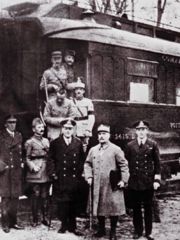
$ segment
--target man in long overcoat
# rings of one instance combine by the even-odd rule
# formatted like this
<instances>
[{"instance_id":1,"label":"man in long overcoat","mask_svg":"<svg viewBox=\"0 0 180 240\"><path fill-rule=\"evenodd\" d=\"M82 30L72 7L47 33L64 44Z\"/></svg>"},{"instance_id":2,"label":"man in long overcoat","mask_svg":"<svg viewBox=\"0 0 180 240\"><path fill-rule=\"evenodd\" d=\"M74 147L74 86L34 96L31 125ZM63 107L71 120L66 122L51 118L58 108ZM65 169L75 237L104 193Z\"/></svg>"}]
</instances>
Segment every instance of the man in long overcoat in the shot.
<instances>
[{"instance_id":1,"label":"man in long overcoat","mask_svg":"<svg viewBox=\"0 0 180 240\"><path fill-rule=\"evenodd\" d=\"M1 205L2 209L2 228L7 234L10 230L10 228L21 229L23 228L17 224L17 213L18 199L22 192L22 169L23 165L22 160L22 138L21 133L15 131L17 119L13 116L8 115L5 120L5 128L0 133L0 161L4 164L4 168L0 173L0 195L2 199Z\"/></svg>"},{"instance_id":2,"label":"man in long overcoat","mask_svg":"<svg viewBox=\"0 0 180 240\"><path fill-rule=\"evenodd\" d=\"M99 225L98 232L94 235L97 237L103 237L105 234L105 217L110 217L111 223L110 239L116 239L116 228L118 216L125 213L124 195L122 189L127 182L129 174L128 169L128 164L125 158L122 150L117 146L109 141L110 135L110 127L107 125L100 125L97 130L98 132L98 136L99 144L94 147L90 149L89 153L85 162L84 169L85 178L90 185L94 184L93 185L93 215L98 217ZM110 181L110 172L113 170L119 170L118 174L121 175L121 180L116 184L120 187L113 191Z\"/></svg>"},{"instance_id":3,"label":"man in long overcoat","mask_svg":"<svg viewBox=\"0 0 180 240\"><path fill-rule=\"evenodd\" d=\"M65 233L67 229L68 231L78 235L79 233L76 229L76 223L77 209L79 205L78 201L79 191L80 182L82 178L83 167L84 163L84 154L82 145L81 141L73 136L74 132L75 121L71 119L65 119L61 122L62 128L62 135L61 135L50 143L49 158L47 165L48 169L48 173L50 177L54 179L53 184L53 196L57 202L58 208L58 216L62 223L61 227L58 232L61 233Z\"/></svg>"},{"instance_id":4,"label":"man in long overcoat","mask_svg":"<svg viewBox=\"0 0 180 240\"><path fill-rule=\"evenodd\" d=\"M158 146L156 142L148 138L149 123L145 121L139 121L134 124L136 131L137 136L135 140L131 141L128 145L126 151L126 157L129 163L130 176L128 185L129 189L130 199L132 199L133 215L133 221L135 232L134 239L138 239L142 237L143 233L143 224L142 205L144 209L145 235L148 240L152 240L154 239L151 234L152 230L152 203L154 191L160 186L160 159Z\"/></svg>"}]
</instances>

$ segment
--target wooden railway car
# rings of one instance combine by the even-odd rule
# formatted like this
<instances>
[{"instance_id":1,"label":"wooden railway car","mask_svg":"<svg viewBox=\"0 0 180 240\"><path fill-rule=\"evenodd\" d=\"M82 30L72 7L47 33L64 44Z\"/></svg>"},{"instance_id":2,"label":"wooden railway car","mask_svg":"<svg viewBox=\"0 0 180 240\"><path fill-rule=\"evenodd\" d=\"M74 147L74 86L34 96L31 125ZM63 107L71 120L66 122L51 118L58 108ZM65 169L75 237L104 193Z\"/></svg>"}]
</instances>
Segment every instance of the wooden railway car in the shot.
<instances>
[{"instance_id":1,"label":"wooden railway car","mask_svg":"<svg viewBox=\"0 0 180 240\"><path fill-rule=\"evenodd\" d=\"M50 66L50 55L53 50L61 50L72 49L76 51L76 55L75 70L77 75L85 77L86 89L87 96L92 99L95 106L96 126L101 122L106 122L111 125L112 133L112 139L122 147L135 136L131 125L138 119L145 119L149 121L151 126L151 135L159 142L162 160L165 165L164 172L169 173L176 173L179 171L180 143L180 44L178 43L142 35L115 28L88 20L46 17L22 17L11 19L2 19L0 25L1 36L0 61L0 84L1 88L0 93L0 101L1 118L5 112L11 111L16 112L19 119L19 127L25 138L29 137L31 129L31 119L39 114L39 108L42 102L39 92L39 85L40 77L45 69ZM94 130L94 141L96 138L96 133Z\"/></svg>"}]
</instances>

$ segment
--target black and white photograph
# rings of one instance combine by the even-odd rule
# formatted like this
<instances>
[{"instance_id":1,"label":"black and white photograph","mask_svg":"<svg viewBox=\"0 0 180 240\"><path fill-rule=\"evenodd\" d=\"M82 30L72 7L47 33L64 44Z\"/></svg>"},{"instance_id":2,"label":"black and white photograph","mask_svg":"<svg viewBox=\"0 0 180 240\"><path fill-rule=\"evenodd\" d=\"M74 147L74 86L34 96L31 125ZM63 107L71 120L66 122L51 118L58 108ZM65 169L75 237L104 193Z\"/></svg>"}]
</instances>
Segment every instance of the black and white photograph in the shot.
<instances>
[{"instance_id":1,"label":"black and white photograph","mask_svg":"<svg viewBox=\"0 0 180 240\"><path fill-rule=\"evenodd\" d=\"M7 240L180 240L180 33L180 0L11 0L0 0L0 240Z\"/></svg>"}]
</instances>

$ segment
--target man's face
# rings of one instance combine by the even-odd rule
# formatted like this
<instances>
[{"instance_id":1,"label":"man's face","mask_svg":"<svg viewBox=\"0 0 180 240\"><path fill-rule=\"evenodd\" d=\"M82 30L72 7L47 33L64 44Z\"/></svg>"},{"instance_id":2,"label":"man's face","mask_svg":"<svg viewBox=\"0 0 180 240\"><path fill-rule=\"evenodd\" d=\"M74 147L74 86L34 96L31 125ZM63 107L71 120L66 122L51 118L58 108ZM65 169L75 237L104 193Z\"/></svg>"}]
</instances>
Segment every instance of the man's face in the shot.
<instances>
[{"instance_id":1,"label":"man's face","mask_svg":"<svg viewBox=\"0 0 180 240\"><path fill-rule=\"evenodd\" d=\"M99 143L103 144L108 142L110 138L110 133L106 132L99 132L98 135L98 139Z\"/></svg>"},{"instance_id":2,"label":"man's face","mask_svg":"<svg viewBox=\"0 0 180 240\"><path fill-rule=\"evenodd\" d=\"M57 92L56 94L57 98L56 101L61 104L64 100L66 96L66 92L60 93L62 92Z\"/></svg>"},{"instance_id":3,"label":"man's face","mask_svg":"<svg viewBox=\"0 0 180 240\"><path fill-rule=\"evenodd\" d=\"M137 128L136 131L137 136L139 139L143 139L147 137L148 131L148 129L144 127L142 128Z\"/></svg>"},{"instance_id":4,"label":"man's face","mask_svg":"<svg viewBox=\"0 0 180 240\"><path fill-rule=\"evenodd\" d=\"M16 122L15 121L11 122L12 121L7 121L5 125L6 128L11 131L14 132L16 128Z\"/></svg>"},{"instance_id":5,"label":"man's face","mask_svg":"<svg viewBox=\"0 0 180 240\"><path fill-rule=\"evenodd\" d=\"M76 88L75 91L75 96L78 100L79 99L83 98L85 92L84 88Z\"/></svg>"},{"instance_id":6,"label":"man's face","mask_svg":"<svg viewBox=\"0 0 180 240\"><path fill-rule=\"evenodd\" d=\"M74 57L75 56L70 55L66 55L64 59L67 64L67 65L72 66L73 65L75 60Z\"/></svg>"},{"instance_id":7,"label":"man's face","mask_svg":"<svg viewBox=\"0 0 180 240\"><path fill-rule=\"evenodd\" d=\"M62 62L62 57L60 56L56 57L58 56L54 57L56 56L52 57L52 61L53 67L56 67L54 68L59 67L60 67L60 66Z\"/></svg>"},{"instance_id":8,"label":"man's face","mask_svg":"<svg viewBox=\"0 0 180 240\"><path fill-rule=\"evenodd\" d=\"M74 132L74 128L70 126L65 126L65 124L62 128L62 134L67 138L68 138L72 137Z\"/></svg>"},{"instance_id":9,"label":"man's face","mask_svg":"<svg viewBox=\"0 0 180 240\"><path fill-rule=\"evenodd\" d=\"M36 124L34 128L33 126L33 131L36 135L43 136L44 132L44 125L39 123L40 124Z\"/></svg>"}]
</instances>

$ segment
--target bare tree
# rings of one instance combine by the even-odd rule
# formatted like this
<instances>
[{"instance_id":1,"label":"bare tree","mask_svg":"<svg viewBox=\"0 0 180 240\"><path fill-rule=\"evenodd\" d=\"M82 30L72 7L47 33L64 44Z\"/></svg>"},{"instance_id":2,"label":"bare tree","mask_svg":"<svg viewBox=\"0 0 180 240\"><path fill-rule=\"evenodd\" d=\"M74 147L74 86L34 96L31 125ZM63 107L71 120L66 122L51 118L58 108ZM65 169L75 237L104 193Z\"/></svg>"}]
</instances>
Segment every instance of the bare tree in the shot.
<instances>
[{"instance_id":1,"label":"bare tree","mask_svg":"<svg viewBox=\"0 0 180 240\"><path fill-rule=\"evenodd\" d=\"M162 1L164 0L158 0L157 5L157 26L160 26L161 21L162 17L165 7L167 1L166 0Z\"/></svg>"}]
</instances>

